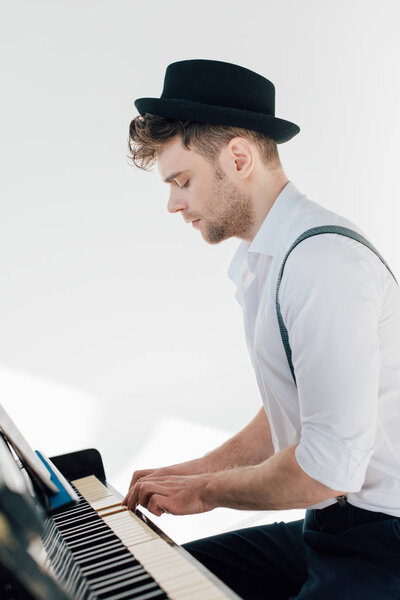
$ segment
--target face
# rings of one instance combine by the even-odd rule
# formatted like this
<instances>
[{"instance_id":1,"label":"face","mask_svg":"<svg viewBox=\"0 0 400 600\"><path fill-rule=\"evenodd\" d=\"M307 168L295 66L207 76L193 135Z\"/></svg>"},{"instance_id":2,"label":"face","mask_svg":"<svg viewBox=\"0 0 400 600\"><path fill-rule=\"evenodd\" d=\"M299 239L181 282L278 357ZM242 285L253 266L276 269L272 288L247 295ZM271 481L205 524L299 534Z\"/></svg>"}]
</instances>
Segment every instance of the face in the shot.
<instances>
[{"instance_id":1,"label":"face","mask_svg":"<svg viewBox=\"0 0 400 600\"><path fill-rule=\"evenodd\" d=\"M187 150L183 145L179 135L166 143L158 154L157 158L159 172L163 181L172 177L171 181L167 182L170 187L170 194L168 204L168 210L172 213L181 212L184 219L187 223L198 222L193 226L200 231L204 240L210 244L217 244L226 239L233 237L242 237L254 226L255 216L251 195L242 191L226 174L218 164L212 165L203 157L193 150Z\"/></svg>"}]
</instances>

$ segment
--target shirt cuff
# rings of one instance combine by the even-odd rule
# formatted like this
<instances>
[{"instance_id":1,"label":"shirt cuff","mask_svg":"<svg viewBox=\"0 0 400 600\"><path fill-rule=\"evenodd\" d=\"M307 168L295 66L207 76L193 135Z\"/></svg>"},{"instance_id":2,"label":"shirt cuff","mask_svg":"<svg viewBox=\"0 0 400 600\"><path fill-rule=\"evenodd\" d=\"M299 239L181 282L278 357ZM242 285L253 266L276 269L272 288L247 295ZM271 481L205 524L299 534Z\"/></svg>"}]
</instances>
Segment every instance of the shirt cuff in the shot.
<instances>
[{"instance_id":1,"label":"shirt cuff","mask_svg":"<svg viewBox=\"0 0 400 600\"><path fill-rule=\"evenodd\" d=\"M341 439L323 431L317 426L305 423L302 427L300 443L295 450L295 456L299 465L309 476L336 491L351 492L359 492L364 482L366 470L374 448L353 448Z\"/></svg>"}]
</instances>

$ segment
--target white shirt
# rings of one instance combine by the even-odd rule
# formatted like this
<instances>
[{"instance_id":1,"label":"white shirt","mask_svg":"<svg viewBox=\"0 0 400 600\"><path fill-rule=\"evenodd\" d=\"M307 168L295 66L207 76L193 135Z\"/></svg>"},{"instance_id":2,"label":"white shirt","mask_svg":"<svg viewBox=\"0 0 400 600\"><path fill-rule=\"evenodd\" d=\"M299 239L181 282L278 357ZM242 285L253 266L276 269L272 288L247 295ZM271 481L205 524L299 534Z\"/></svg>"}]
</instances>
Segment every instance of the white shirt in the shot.
<instances>
[{"instance_id":1,"label":"white shirt","mask_svg":"<svg viewBox=\"0 0 400 600\"><path fill-rule=\"evenodd\" d=\"M275 452L298 443L295 454L300 467L310 476L334 490L346 492L350 504L366 509L400 516L400 287L377 255L362 243L339 234L321 234L303 240L289 255L284 269L279 295L281 313L288 332L297 387L292 376L282 341L276 312L275 295L279 270L285 255L294 240L307 229L322 225L340 225L359 232L379 251L359 227L344 217L310 200L290 180L278 196L252 242L241 241L228 270L228 275L237 286L236 297L243 308L246 338L262 399L270 424ZM338 501L333 497L306 508L322 508Z\"/></svg>"}]
</instances>

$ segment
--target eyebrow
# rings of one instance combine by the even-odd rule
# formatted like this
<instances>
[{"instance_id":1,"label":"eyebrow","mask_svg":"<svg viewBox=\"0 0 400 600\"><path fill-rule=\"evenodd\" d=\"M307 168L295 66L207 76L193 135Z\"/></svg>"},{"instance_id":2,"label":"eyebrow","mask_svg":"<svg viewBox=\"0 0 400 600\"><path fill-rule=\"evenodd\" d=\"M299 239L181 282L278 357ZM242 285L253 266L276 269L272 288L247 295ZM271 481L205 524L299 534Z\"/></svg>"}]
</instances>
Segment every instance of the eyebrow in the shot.
<instances>
[{"instance_id":1,"label":"eyebrow","mask_svg":"<svg viewBox=\"0 0 400 600\"><path fill-rule=\"evenodd\" d=\"M168 183L170 182L177 177L187 171L179 171L174 173L167 178L163 180L163 182Z\"/></svg>"}]
</instances>

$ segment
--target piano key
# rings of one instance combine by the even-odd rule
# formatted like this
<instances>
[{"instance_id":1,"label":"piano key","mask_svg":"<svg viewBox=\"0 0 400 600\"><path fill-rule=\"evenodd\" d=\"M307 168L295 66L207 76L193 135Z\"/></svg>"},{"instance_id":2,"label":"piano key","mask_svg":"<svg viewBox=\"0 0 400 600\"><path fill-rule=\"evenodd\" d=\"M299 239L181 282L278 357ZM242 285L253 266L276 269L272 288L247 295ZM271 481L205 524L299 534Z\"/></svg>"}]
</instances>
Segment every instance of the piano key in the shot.
<instances>
[{"instance_id":1,"label":"piano key","mask_svg":"<svg viewBox=\"0 0 400 600\"><path fill-rule=\"evenodd\" d=\"M118 572L118 576L116 576L114 572L107 575L103 575L99 577L91 579L91 588L95 589L99 587L113 583L118 579L122 581L127 578L136 573L144 573L146 572L140 564L137 565Z\"/></svg>"},{"instance_id":2,"label":"piano key","mask_svg":"<svg viewBox=\"0 0 400 600\"><path fill-rule=\"evenodd\" d=\"M127 510L127 506L121 506L121 504L117 505L114 505L107 507L101 509L95 509L98 510L100 515L103 516L110 515L123 512Z\"/></svg>"},{"instance_id":3,"label":"piano key","mask_svg":"<svg viewBox=\"0 0 400 600\"><path fill-rule=\"evenodd\" d=\"M92 574L100 572L104 572L108 567L113 568L121 564L132 563L132 557L124 553L122 555L109 557L109 556L103 560L96 562L95 566L87 565L81 567L82 572L88 577Z\"/></svg>"},{"instance_id":4,"label":"piano key","mask_svg":"<svg viewBox=\"0 0 400 600\"><path fill-rule=\"evenodd\" d=\"M150 598L158 597L163 598L163 593L165 598L166 596L163 591L159 589L151 592L146 593L138 595L132 595L132 592L129 590L115 595L109 596L107 600L120 600L124 599L141 600L146 600Z\"/></svg>"},{"instance_id":5,"label":"piano key","mask_svg":"<svg viewBox=\"0 0 400 600\"><path fill-rule=\"evenodd\" d=\"M97 500L90 502L92 506L95 510L99 510L109 508L115 506L121 506L121 500L119 499L116 496L112 495L112 494L104 498L101 498ZM128 507L124 506L124 510Z\"/></svg>"},{"instance_id":6,"label":"piano key","mask_svg":"<svg viewBox=\"0 0 400 600\"><path fill-rule=\"evenodd\" d=\"M75 557L75 560L79 565L82 568L86 566L90 566L94 564L98 564L98 560L101 556L105 556L103 551L95 551L84 557L79 558ZM121 555L124 551L119 547L115 547L115 548L107 550L107 558L112 558Z\"/></svg>"},{"instance_id":7,"label":"piano key","mask_svg":"<svg viewBox=\"0 0 400 600\"><path fill-rule=\"evenodd\" d=\"M90 547L94 544L102 540L108 540L113 539L112 532L105 531L104 533L99 533L84 537L82 541L70 542L67 544L70 550L74 550L78 548Z\"/></svg>"},{"instance_id":8,"label":"piano key","mask_svg":"<svg viewBox=\"0 0 400 600\"><path fill-rule=\"evenodd\" d=\"M165 591L171 600L222 600L228 597L225 593L171 545L163 539L132 511L122 506L121 501L113 495L107 487L94 476L90 476L72 481L78 491L97 512L144 568ZM128 597L124 595L117 595L114 599ZM125 508L125 510L118 510L118 506Z\"/></svg>"},{"instance_id":9,"label":"piano key","mask_svg":"<svg viewBox=\"0 0 400 600\"><path fill-rule=\"evenodd\" d=\"M91 553L94 552L103 553L108 551L108 549L112 549L115 546L120 547L120 543L119 545L120 540L116 541L115 536L111 541L102 543L103 544L98 544L94 549L90 550L79 550L74 552L74 556L77 560L78 559L82 556L86 556Z\"/></svg>"},{"instance_id":10,"label":"piano key","mask_svg":"<svg viewBox=\"0 0 400 600\"><path fill-rule=\"evenodd\" d=\"M160 590L158 585L151 577L147 576L150 581L138 582L136 583L128 581L121 582L121 583L114 586L110 586L111 589L106 588L104 591L96 591L96 595L99 600L108 599L120 594L124 594L128 593L130 599L136 598L150 591Z\"/></svg>"},{"instance_id":11,"label":"piano key","mask_svg":"<svg viewBox=\"0 0 400 600\"><path fill-rule=\"evenodd\" d=\"M126 527L127 522L124 514L123 520L126 522L122 524L121 523L120 515L115 515L115 513L110 521L114 521L113 525L114 529L115 529L121 533ZM145 529L147 534L150 532L150 539L159 538L146 524L141 521L137 521L140 522L140 529ZM92 496L91 494L90 498L96 497L97 499L100 495L101 489L96 481L95 485L91 486ZM136 534L140 537L136 537L136 543L139 538L142 540L147 538L142 536L138 534L138 530L136 530ZM188 578L187 576L186 578L182 580L180 587L183 587L183 583L187 584ZM167 575L170 574L171 568L167 563L168 571ZM128 521L132 521L132 516L128 517ZM105 505L102 501L101 505L102 509ZM101 514L101 508L97 513ZM198 591L200 591L199 585L197 585ZM115 502L113 500L112 504L115 506ZM107 494L107 498L110 497L110 494ZM163 565L166 564L164 559ZM171 562L171 558L168 562L169 563ZM109 505L109 502L105 503ZM203 590L201 590L201 593L203 593ZM218 595L222 598L223 596ZM123 510L119 512L124 512ZM161 572L161 565L160 568ZM192 582L193 584L193 577ZM94 495L93 493L94 490ZM126 538L126 533L125 536Z\"/></svg>"},{"instance_id":12,"label":"piano key","mask_svg":"<svg viewBox=\"0 0 400 600\"><path fill-rule=\"evenodd\" d=\"M98 540L91 539L90 548L83 551L78 549L79 554L75 561L80 569L75 569L73 576L69 575L70 587L75 586L75 590L84 591L83 586L79 587L79 575L90 585L92 579L96 578L97 583L96 590L96 595L90 598L108 598L109 594L119 591L125 591L128 585L131 590L131 597L135 598L143 595L144 588L136 589L142 580L153 586L157 591L158 598L167 598L166 594L143 567L134 558L127 550L118 537L114 536L114 540L119 542L119 549L117 555L108 553L105 560L99 562L98 558L103 556L104 548L104 543L98 544ZM85 528L91 530L91 525L88 525L86 515L82 514L82 518L85 522L84 530L80 529L80 537L85 538ZM102 526L112 534L110 530L93 509L89 508ZM64 541L70 549L77 545L70 543L77 538L69 536ZM69 532L76 529L80 526L75 524L75 528L63 529ZM83 556L89 561L81 565ZM71 562L73 556L69 554L67 562ZM120 579L119 574L123 567L124 574ZM99 552L95 544L103 546ZM108 589L112 582L112 590ZM79 594L78 597L87 597Z\"/></svg>"},{"instance_id":13,"label":"piano key","mask_svg":"<svg viewBox=\"0 0 400 600\"><path fill-rule=\"evenodd\" d=\"M119 589L121 589L121 585L128 587L132 590L132 592L138 593L139 591L143 591L154 587L158 587L156 583L152 579L148 573L145 572L140 574L132 574L130 578L120 579L114 584L108 582L106 586L102 588L98 595L106 594L109 592L113 592ZM147 580L146 587L139 586L135 589L134 585ZM140 587L140 590L137 588Z\"/></svg>"}]
</instances>

